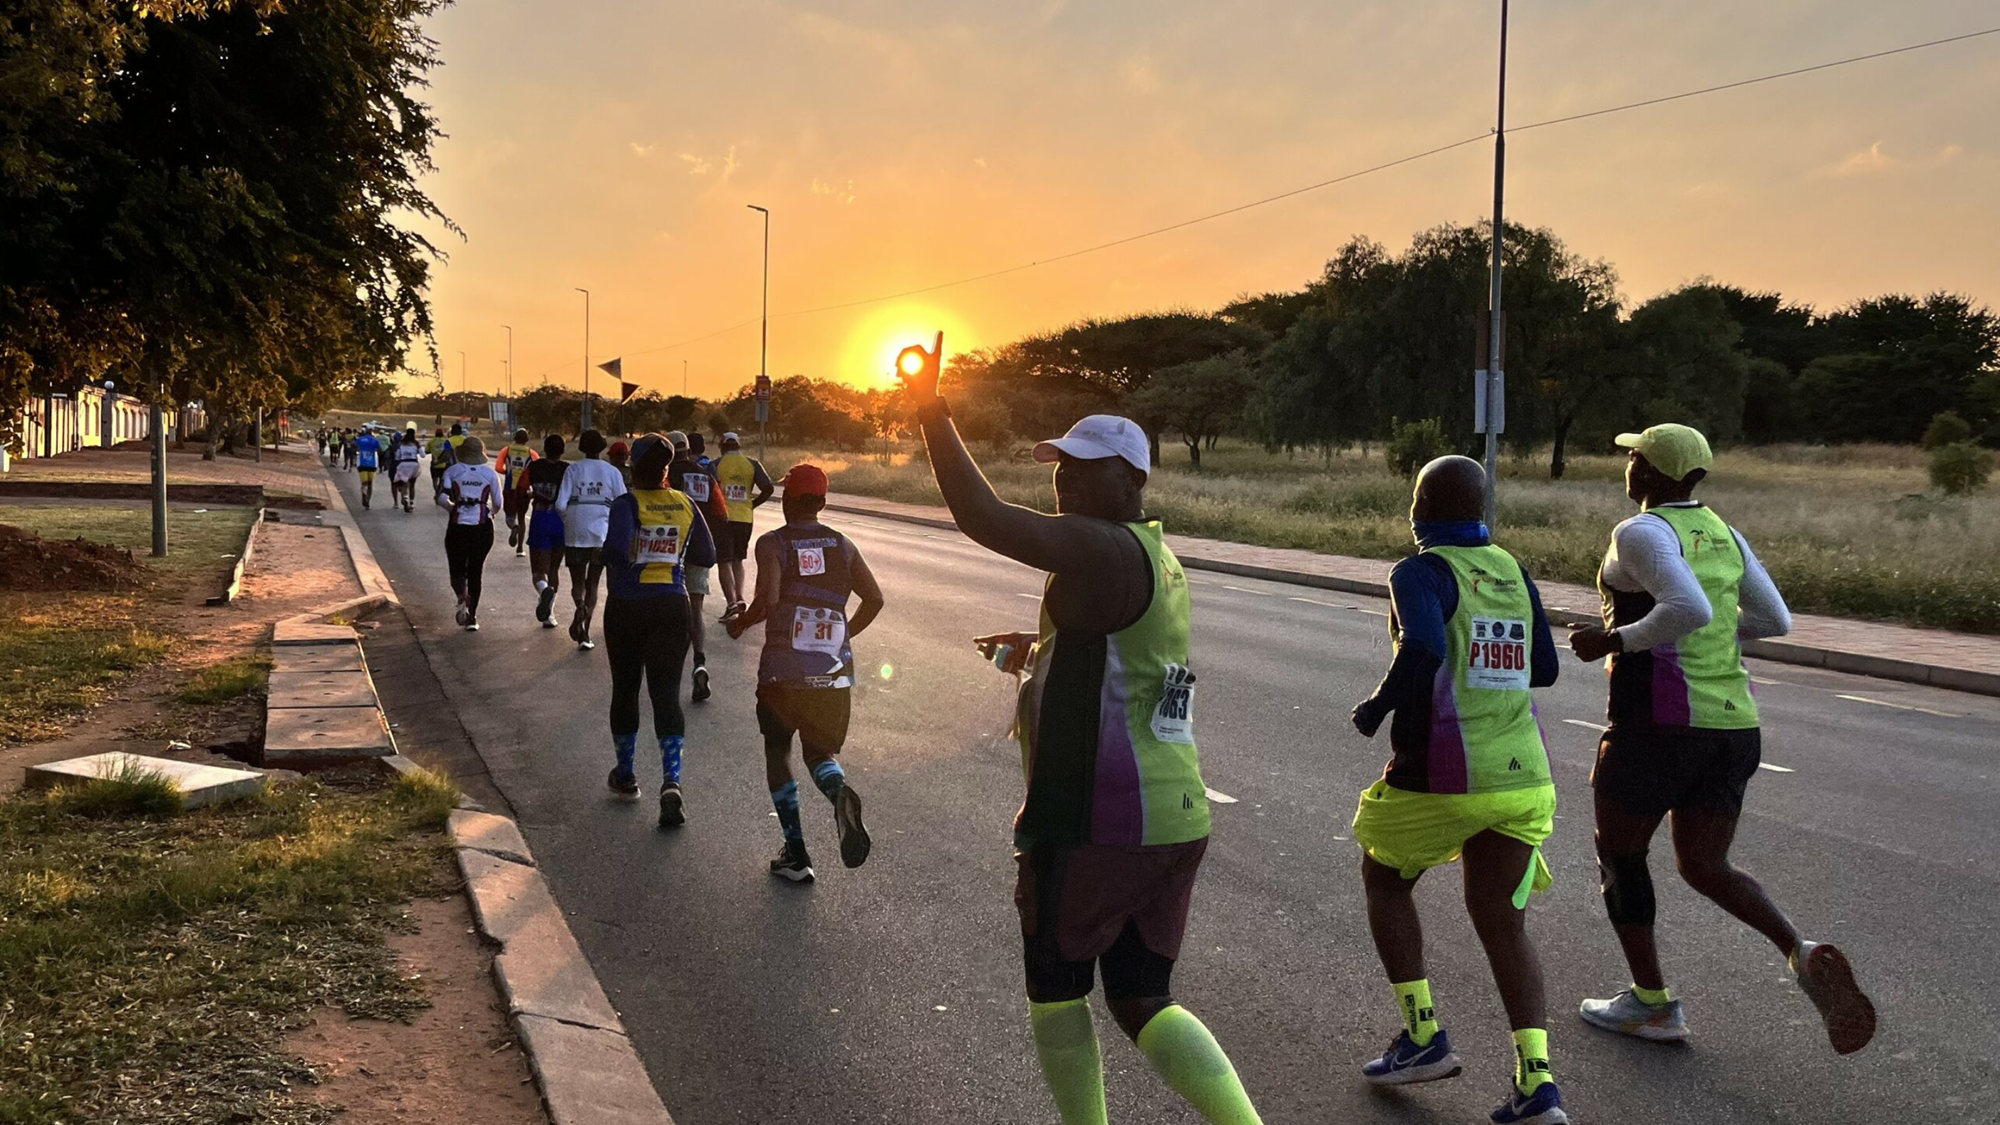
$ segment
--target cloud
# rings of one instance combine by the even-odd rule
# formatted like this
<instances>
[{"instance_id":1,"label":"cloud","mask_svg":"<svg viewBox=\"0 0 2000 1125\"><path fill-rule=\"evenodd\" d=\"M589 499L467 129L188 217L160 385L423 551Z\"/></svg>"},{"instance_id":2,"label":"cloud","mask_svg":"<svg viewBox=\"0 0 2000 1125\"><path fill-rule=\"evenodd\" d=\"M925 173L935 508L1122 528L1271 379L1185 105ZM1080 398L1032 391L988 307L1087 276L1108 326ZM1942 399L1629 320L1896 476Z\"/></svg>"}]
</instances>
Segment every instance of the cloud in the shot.
<instances>
[{"instance_id":1,"label":"cloud","mask_svg":"<svg viewBox=\"0 0 2000 1125\"><path fill-rule=\"evenodd\" d=\"M705 176L711 169L711 164L708 159L691 153L684 152L678 154L678 158L687 165L689 175L696 176Z\"/></svg>"},{"instance_id":2,"label":"cloud","mask_svg":"<svg viewBox=\"0 0 2000 1125\"><path fill-rule=\"evenodd\" d=\"M634 156L640 159L649 158L657 149L657 145L642 145L636 142L629 142L629 147Z\"/></svg>"},{"instance_id":3,"label":"cloud","mask_svg":"<svg viewBox=\"0 0 2000 1125\"><path fill-rule=\"evenodd\" d=\"M722 165L722 178L726 180L731 177L740 166L735 145L731 145L728 149Z\"/></svg>"},{"instance_id":4,"label":"cloud","mask_svg":"<svg viewBox=\"0 0 2000 1125\"><path fill-rule=\"evenodd\" d=\"M1943 146L1939 151L1936 157L1936 163L1941 164L1949 163L1962 156L1965 150L1962 144L1953 143Z\"/></svg>"},{"instance_id":5,"label":"cloud","mask_svg":"<svg viewBox=\"0 0 2000 1125\"><path fill-rule=\"evenodd\" d=\"M831 198L844 204L852 204L856 198L852 179L847 180L844 187L814 177L810 186L811 194Z\"/></svg>"},{"instance_id":6,"label":"cloud","mask_svg":"<svg viewBox=\"0 0 2000 1125\"><path fill-rule=\"evenodd\" d=\"M1882 150L1882 142L1876 141L1866 149L1851 154L1842 161L1833 173L1838 176L1851 176L1868 174L1886 169L1896 161Z\"/></svg>"}]
</instances>

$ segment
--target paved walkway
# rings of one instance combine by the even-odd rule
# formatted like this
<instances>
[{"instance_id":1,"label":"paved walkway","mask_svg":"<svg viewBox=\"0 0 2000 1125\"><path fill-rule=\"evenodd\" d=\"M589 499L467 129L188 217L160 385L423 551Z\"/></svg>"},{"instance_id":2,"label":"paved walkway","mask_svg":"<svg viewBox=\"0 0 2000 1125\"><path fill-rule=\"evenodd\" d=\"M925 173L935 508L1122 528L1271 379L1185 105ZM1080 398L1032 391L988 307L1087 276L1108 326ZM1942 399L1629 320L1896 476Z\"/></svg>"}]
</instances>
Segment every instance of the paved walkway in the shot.
<instances>
[{"instance_id":1,"label":"paved walkway","mask_svg":"<svg viewBox=\"0 0 2000 1125\"><path fill-rule=\"evenodd\" d=\"M1779 641L1751 642L1745 646L1750 655L1989 694L2000 694L2000 637L1967 634L1834 617L1798 614L1791 634ZM1392 561L1321 554L1301 550L1272 548L1171 534L1167 542L1184 563L1200 568L1316 585L1383 597ZM1558 623L1598 617L1599 598L1596 590L1566 583L1537 581L1548 609ZM830 506L952 527L949 513L942 508L840 494Z\"/></svg>"},{"instance_id":2,"label":"paved walkway","mask_svg":"<svg viewBox=\"0 0 2000 1125\"><path fill-rule=\"evenodd\" d=\"M335 507L331 482L318 459L297 444L278 451L264 450L262 462L246 457L219 456L213 461L204 461L197 449L168 452L168 484L235 484L262 485L268 494L302 495L329 508ZM87 449L50 458L39 458L13 462L9 473L0 474L0 481L99 482L145 483L151 480L150 454L144 451Z\"/></svg>"}]
</instances>

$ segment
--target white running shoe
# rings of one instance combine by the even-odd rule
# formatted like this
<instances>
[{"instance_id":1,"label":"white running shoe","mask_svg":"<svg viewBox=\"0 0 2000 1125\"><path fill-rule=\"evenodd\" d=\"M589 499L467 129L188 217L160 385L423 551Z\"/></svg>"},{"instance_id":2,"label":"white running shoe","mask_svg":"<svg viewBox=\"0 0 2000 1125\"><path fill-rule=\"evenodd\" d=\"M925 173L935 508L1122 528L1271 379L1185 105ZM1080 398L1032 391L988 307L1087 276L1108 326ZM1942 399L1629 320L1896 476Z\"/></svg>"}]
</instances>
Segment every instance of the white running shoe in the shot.
<instances>
[{"instance_id":1,"label":"white running shoe","mask_svg":"<svg viewBox=\"0 0 2000 1125\"><path fill-rule=\"evenodd\" d=\"M1608 1000L1585 999L1580 1006L1580 1014L1586 1022L1605 1030L1654 1042L1678 1042L1687 1040L1690 1036L1681 1001L1675 999L1658 1006L1645 1003L1629 987Z\"/></svg>"}]
</instances>

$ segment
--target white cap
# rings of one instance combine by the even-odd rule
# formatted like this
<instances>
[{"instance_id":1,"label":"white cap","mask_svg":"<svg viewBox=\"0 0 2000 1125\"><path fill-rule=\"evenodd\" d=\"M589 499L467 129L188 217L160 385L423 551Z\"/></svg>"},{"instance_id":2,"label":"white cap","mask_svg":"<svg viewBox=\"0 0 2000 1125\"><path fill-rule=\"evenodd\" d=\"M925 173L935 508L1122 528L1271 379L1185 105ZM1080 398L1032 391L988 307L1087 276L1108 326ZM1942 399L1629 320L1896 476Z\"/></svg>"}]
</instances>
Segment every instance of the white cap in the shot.
<instances>
[{"instance_id":1,"label":"white cap","mask_svg":"<svg viewBox=\"0 0 2000 1125\"><path fill-rule=\"evenodd\" d=\"M1088 416L1075 423L1062 438L1041 442L1033 450L1036 462L1054 463L1061 453L1089 461L1117 456L1150 476L1150 445L1147 435L1137 423L1120 416L1099 414Z\"/></svg>"},{"instance_id":2,"label":"white cap","mask_svg":"<svg viewBox=\"0 0 2000 1125\"><path fill-rule=\"evenodd\" d=\"M736 443L740 443L739 435L732 431L723 433L721 440L722 444Z\"/></svg>"},{"instance_id":3,"label":"white cap","mask_svg":"<svg viewBox=\"0 0 2000 1125\"><path fill-rule=\"evenodd\" d=\"M689 442L686 433L678 430L673 430L666 433L665 438L672 447L678 450L688 448Z\"/></svg>"}]
</instances>

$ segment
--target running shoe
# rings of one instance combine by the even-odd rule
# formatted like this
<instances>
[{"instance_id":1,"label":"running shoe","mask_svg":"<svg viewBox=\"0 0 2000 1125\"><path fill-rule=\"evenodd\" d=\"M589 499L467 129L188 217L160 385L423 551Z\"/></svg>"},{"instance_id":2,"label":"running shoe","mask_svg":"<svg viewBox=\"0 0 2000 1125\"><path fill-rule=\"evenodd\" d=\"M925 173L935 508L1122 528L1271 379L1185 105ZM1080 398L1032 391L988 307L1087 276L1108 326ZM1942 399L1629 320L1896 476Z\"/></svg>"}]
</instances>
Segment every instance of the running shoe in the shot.
<instances>
[{"instance_id":1,"label":"running shoe","mask_svg":"<svg viewBox=\"0 0 2000 1125\"><path fill-rule=\"evenodd\" d=\"M769 869L772 875L795 883L812 882L815 878L810 858L802 841L787 840L777 859L770 861Z\"/></svg>"},{"instance_id":2,"label":"running shoe","mask_svg":"<svg viewBox=\"0 0 2000 1125\"><path fill-rule=\"evenodd\" d=\"M678 827L684 824L686 819L684 812L682 792L678 784L666 784L662 789L660 796L659 827L664 828Z\"/></svg>"},{"instance_id":3,"label":"running shoe","mask_svg":"<svg viewBox=\"0 0 2000 1125\"><path fill-rule=\"evenodd\" d=\"M1876 1029L1876 1014L1871 1001L1859 988L1851 966L1844 954L1832 944L1802 941L1792 960L1799 984L1821 1014L1833 1049L1840 1054L1849 1054L1860 1050L1870 1042Z\"/></svg>"},{"instance_id":4,"label":"running shoe","mask_svg":"<svg viewBox=\"0 0 2000 1125\"><path fill-rule=\"evenodd\" d=\"M568 631L569 638L582 648L587 638L585 620L582 610L579 608L573 618Z\"/></svg>"},{"instance_id":5,"label":"running shoe","mask_svg":"<svg viewBox=\"0 0 2000 1125\"><path fill-rule=\"evenodd\" d=\"M833 803L835 821L839 836L841 857L844 866L851 869L860 867L869 855L872 843L862 818L862 801L850 785L843 785Z\"/></svg>"},{"instance_id":6,"label":"running shoe","mask_svg":"<svg viewBox=\"0 0 2000 1125\"><path fill-rule=\"evenodd\" d=\"M631 771L614 767L607 778L607 784L611 791L618 796L636 799L641 793L635 777Z\"/></svg>"},{"instance_id":7,"label":"running shoe","mask_svg":"<svg viewBox=\"0 0 2000 1125\"><path fill-rule=\"evenodd\" d=\"M1364 1064L1362 1071L1364 1078L1373 1085L1390 1086L1429 1082L1458 1076L1462 1071L1462 1061L1451 1049L1447 1033L1440 1028L1425 1047L1416 1045L1406 1030L1399 1032L1383 1056Z\"/></svg>"},{"instance_id":8,"label":"running shoe","mask_svg":"<svg viewBox=\"0 0 2000 1125\"><path fill-rule=\"evenodd\" d=\"M691 702L704 702L711 698L710 677L705 665L697 665L692 672Z\"/></svg>"},{"instance_id":9,"label":"running shoe","mask_svg":"<svg viewBox=\"0 0 2000 1125\"><path fill-rule=\"evenodd\" d=\"M1608 1000L1585 999L1580 1006L1580 1014L1585 1021L1604 1030L1656 1042L1679 1042L1687 1040L1690 1036L1681 1001L1669 1000L1666 1004L1657 1006L1645 1003L1629 987Z\"/></svg>"},{"instance_id":10,"label":"running shoe","mask_svg":"<svg viewBox=\"0 0 2000 1125\"><path fill-rule=\"evenodd\" d=\"M467 632L475 632L479 631L480 627L475 615L469 615L464 627Z\"/></svg>"},{"instance_id":11,"label":"running shoe","mask_svg":"<svg viewBox=\"0 0 2000 1125\"><path fill-rule=\"evenodd\" d=\"M726 624L734 618L747 611L747 605L739 601L730 603L718 621Z\"/></svg>"},{"instance_id":12,"label":"running shoe","mask_svg":"<svg viewBox=\"0 0 2000 1125\"><path fill-rule=\"evenodd\" d=\"M553 627L552 614L553 605L557 592L553 586L544 586L539 594L535 614L538 621L549 627Z\"/></svg>"},{"instance_id":13,"label":"running shoe","mask_svg":"<svg viewBox=\"0 0 2000 1125\"><path fill-rule=\"evenodd\" d=\"M471 619L470 611L462 597L458 602L455 611L454 618L456 623L461 626L468 624Z\"/></svg>"},{"instance_id":14,"label":"running shoe","mask_svg":"<svg viewBox=\"0 0 2000 1125\"><path fill-rule=\"evenodd\" d=\"M1496 1125L1565 1125L1570 1120L1563 1109L1560 1093L1555 1083L1551 1081L1539 1085L1532 1094L1523 1094L1516 1088L1510 1087L1509 1096L1496 1106L1488 1118Z\"/></svg>"}]
</instances>

